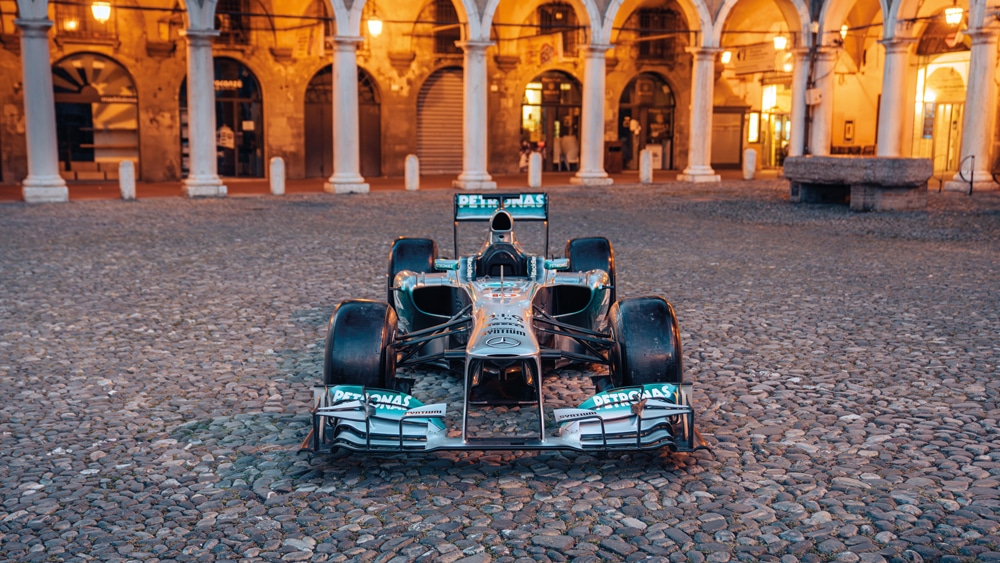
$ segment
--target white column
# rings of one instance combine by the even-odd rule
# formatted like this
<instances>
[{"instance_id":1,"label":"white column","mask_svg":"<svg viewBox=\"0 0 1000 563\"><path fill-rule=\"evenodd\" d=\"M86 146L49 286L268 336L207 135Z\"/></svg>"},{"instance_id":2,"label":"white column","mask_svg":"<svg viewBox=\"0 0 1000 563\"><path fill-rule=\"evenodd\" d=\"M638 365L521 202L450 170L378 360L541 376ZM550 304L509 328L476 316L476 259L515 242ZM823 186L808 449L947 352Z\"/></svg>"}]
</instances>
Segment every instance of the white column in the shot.
<instances>
[{"instance_id":1,"label":"white column","mask_svg":"<svg viewBox=\"0 0 1000 563\"><path fill-rule=\"evenodd\" d=\"M805 140L805 127L807 111L806 98L806 91L808 87L809 63L810 65L809 49L805 48L793 49L794 63L792 78L790 137L788 151L788 156L800 156L804 154Z\"/></svg>"},{"instance_id":2,"label":"white column","mask_svg":"<svg viewBox=\"0 0 1000 563\"><path fill-rule=\"evenodd\" d=\"M187 41L188 72L187 77L189 158L189 169L188 176L183 182L183 191L187 197L222 197L227 195L227 189L219 177L217 171L217 152L214 75L212 45L213 39L220 33L216 30L188 29L185 33Z\"/></svg>"},{"instance_id":3,"label":"white column","mask_svg":"<svg viewBox=\"0 0 1000 563\"><path fill-rule=\"evenodd\" d=\"M698 182L720 182L720 176L710 167L712 134L712 116L714 101L715 59L720 49L708 48L693 48L688 50L694 57L691 96L688 166L676 178L681 181Z\"/></svg>"},{"instance_id":4,"label":"white column","mask_svg":"<svg viewBox=\"0 0 1000 563\"><path fill-rule=\"evenodd\" d=\"M585 61L583 98L582 102L580 170L569 181L574 184L593 186L598 185L609 185L613 183L604 168L604 149L606 62L606 51L612 46L601 44L583 47Z\"/></svg>"},{"instance_id":5,"label":"white column","mask_svg":"<svg viewBox=\"0 0 1000 563\"><path fill-rule=\"evenodd\" d=\"M369 186L360 173L360 130L358 114L358 77L356 55L356 46L364 40L360 37L337 36L334 40L333 81L333 174L324 185L324 191L331 193L369 193Z\"/></svg>"},{"instance_id":6,"label":"white column","mask_svg":"<svg viewBox=\"0 0 1000 563\"><path fill-rule=\"evenodd\" d=\"M56 131L54 97L47 30L52 26L52 21L47 19L16 19L15 23L20 30L23 79L23 90L26 130L28 175L22 183L22 194L26 202L65 202L69 199L67 185L59 173L58 145Z\"/></svg>"},{"instance_id":7,"label":"white column","mask_svg":"<svg viewBox=\"0 0 1000 563\"><path fill-rule=\"evenodd\" d=\"M908 106L905 99L906 85L906 76L909 46L914 43L913 39L903 38L881 41L885 48L885 58L881 97L879 111L880 116L876 140L878 156L900 157L904 130L903 125L906 110Z\"/></svg>"},{"instance_id":8,"label":"white column","mask_svg":"<svg viewBox=\"0 0 1000 563\"><path fill-rule=\"evenodd\" d=\"M829 155L830 150L833 110L833 74L836 57L836 51L830 50L820 50L817 54L815 63L814 76L815 88L819 90L821 98L821 102L813 107L810 128L809 150L811 155Z\"/></svg>"},{"instance_id":9,"label":"white column","mask_svg":"<svg viewBox=\"0 0 1000 563\"><path fill-rule=\"evenodd\" d=\"M465 41L456 43L464 52L463 87L463 171L453 183L453 187L469 190L483 190L496 189L496 184L487 170L488 115L486 51L493 43L489 41Z\"/></svg>"},{"instance_id":10,"label":"white column","mask_svg":"<svg viewBox=\"0 0 1000 563\"><path fill-rule=\"evenodd\" d=\"M960 169L964 171L965 180L957 173L953 180L944 184L945 190L968 191L971 164L965 160L974 155L974 168L971 172L974 180L973 190L995 190L999 188L992 180L990 173L992 162L990 162L992 135L995 126L997 107L997 88L995 80L995 70L997 59L998 30L984 31L980 30L967 33L972 37L970 58L969 79L966 95L963 120Z\"/></svg>"}]
</instances>

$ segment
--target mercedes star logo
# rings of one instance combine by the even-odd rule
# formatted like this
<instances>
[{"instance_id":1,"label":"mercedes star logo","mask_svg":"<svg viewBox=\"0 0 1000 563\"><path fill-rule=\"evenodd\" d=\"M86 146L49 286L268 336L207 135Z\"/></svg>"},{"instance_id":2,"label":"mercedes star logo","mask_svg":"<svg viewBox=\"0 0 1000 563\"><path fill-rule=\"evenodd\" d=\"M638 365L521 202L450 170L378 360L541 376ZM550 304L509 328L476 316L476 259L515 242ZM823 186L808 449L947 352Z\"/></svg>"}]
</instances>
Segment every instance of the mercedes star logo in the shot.
<instances>
[{"instance_id":1,"label":"mercedes star logo","mask_svg":"<svg viewBox=\"0 0 1000 563\"><path fill-rule=\"evenodd\" d=\"M519 340L505 336L492 337L486 341L487 346L498 348L510 348L515 347L521 344Z\"/></svg>"}]
</instances>

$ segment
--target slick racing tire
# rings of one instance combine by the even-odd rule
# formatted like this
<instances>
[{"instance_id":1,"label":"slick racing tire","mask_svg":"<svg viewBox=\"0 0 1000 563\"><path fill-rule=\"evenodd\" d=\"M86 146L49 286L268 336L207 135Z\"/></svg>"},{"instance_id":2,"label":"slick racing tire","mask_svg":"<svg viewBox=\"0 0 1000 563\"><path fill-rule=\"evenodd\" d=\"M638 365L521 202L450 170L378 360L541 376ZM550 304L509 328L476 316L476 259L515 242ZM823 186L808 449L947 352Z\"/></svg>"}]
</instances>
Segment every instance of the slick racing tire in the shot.
<instances>
[{"instance_id":1,"label":"slick racing tire","mask_svg":"<svg viewBox=\"0 0 1000 563\"><path fill-rule=\"evenodd\" d=\"M387 303L395 309L395 302L393 286L395 276L404 269L417 273L429 273L434 271L434 261L437 257L437 247L434 240L423 238L416 238L402 237L393 242L389 257L387 285Z\"/></svg>"},{"instance_id":2,"label":"slick racing tire","mask_svg":"<svg viewBox=\"0 0 1000 563\"><path fill-rule=\"evenodd\" d=\"M671 305L662 297L643 297L623 300L615 303L609 312L613 344L610 354L610 369L612 381L615 386L633 386L658 383L668 383L679 384L683 382L681 346L678 323Z\"/></svg>"},{"instance_id":3,"label":"slick racing tire","mask_svg":"<svg viewBox=\"0 0 1000 563\"><path fill-rule=\"evenodd\" d=\"M570 264L569 271L583 272L595 269L604 270L608 274L611 287L609 303L614 303L616 299L615 280L616 275L613 249L609 239L602 237L573 238L566 243L565 255L569 260Z\"/></svg>"},{"instance_id":4,"label":"slick racing tire","mask_svg":"<svg viewBox=\"0 0 1000 563\"><path fill-rule=\"evenodd\" d=\"M396 332L397 322L396 312L385 303L365 300L349 300L340 303L335 309L330 320L324 356L323 385L336 385L345 384L376 388L394 388L396 383L395 372L395 354L391 346Z\"/></svg>"}]
</instances>

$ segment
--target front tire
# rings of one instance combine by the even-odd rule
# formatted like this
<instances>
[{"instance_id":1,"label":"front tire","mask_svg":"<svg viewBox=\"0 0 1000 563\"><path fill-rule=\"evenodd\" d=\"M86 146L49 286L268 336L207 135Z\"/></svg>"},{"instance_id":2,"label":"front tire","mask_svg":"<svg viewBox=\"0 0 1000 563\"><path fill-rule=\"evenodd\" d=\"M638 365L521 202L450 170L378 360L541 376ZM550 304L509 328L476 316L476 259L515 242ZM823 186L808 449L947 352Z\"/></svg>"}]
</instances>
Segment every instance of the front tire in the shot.
<instances>
[{"instance_id":1,"label":"front tire","mask_svg":"<svg viewBox=\"0 0 1000 563\"><path fill-rule=\"evenodd\" d=\"M613 304L616 300L616 292L615 288L616 276L613 247L606 237L586 237L572 239L567 242L565 254L570 263L569 271L584 272L595 269L603 270L608 274L610 286L609 302Z\"/></svg>"},{"instance_id":2,"label":"front tire","mask_svg":"<svg viewBox=\"0 0 1000 563\"><path fill-rule=\"evenodd\" d=\"M634 386L659 383L681 384L683 380L681 345L679 327L672 306L662 297L643 297L623 300L614 304L609 314L614 343L610 353L611 364L610 369L612 381L615 386Z\"/></svg>"},{"instance_id":3,"label":"front tire","mask_svg":"<svg viewBox=\"0 0 1000 563\"><path fill-rule=\"evenodd\" d=\"M365 300L351 300L340 303L335 309L330 320L325 350L323 375L324 385L356 385L375 388L394 388L396 384L395 369L395 353L391 346L396 333L397 318L394 310L385 303Z\"/></svg>"},{"instance_id":4,"label":"front tire","mask_svg":"<svg viewBox=\"0 0 1000 563\"><path fill-rule=\"evenodd\" d=\"M407 270L417 273L427 273L434 272L434 262L437 257L437 248L436 243L433 239L401 237L394 242L390 252L388 268L387 291L387 303L395 309L395 302L393 286L395 275L402 271Z\"/></svg>"}]
</instances>

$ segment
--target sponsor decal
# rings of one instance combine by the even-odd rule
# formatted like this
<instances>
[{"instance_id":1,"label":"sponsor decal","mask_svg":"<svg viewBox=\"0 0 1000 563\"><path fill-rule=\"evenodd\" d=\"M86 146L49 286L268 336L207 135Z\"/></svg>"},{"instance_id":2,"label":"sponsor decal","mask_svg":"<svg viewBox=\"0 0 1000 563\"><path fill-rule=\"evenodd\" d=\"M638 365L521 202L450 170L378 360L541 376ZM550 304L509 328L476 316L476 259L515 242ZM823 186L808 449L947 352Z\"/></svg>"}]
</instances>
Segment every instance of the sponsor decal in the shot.
<instances>
[{"instance_id":1,"label":"sponsor decal","mask_svg":"<svg viewBox=\"0 0 1000 563\"><path fill-rule=\"evenodd\" d=\"M357 400L365 404L367 396L367 404L374 407L376 417L392 420L398 420L405 411L424 406L422 402L408 394L382 389L366 389L360 386L350 385L339 385L329 389L331 405L342 402ZM412 423L428 423L440 430L445 428L444 423L436 418L419 418L415 417L407 420Z\"/></svg>"},{"instance_id":2,"label":"sponsor decal","mask_svg":"<svg viewBox=\"0 0 1000 563\"><path fill-rule=\"evenodd\" d=\"M471 194L462 194L456 195L456 219L488 219L494 211L502 206L516 219L544 219L546 214L546 193L523 193L521 194L503 194L493 195Z\"/></svg>"},{"instance_id":3,"label":"sponsor decal","mask_svg":"<svg viewBox=\"0 0 1000 563\"><path fill-rule=\"evenodd\" d=\"M486 345L495 348L511 348L521 345L520 341L514 338L506 336L499 336L491 338L486 341Z\"/></svg>"},{"instance_id":4,"label":"sponsor decal","mask_svg":"<svg viewBox=\"0 0 1000 563\"><path fill-rule=\"evenodd\" d=\"M331 403L335 403L354 400L365 401L365 392L369 402L379 408L387 410L399 410L403 411L424 405L421 402L411 396L401 393L385 390L365 390L359 386L336 386L330 390L331 394Z\"/></svg>"},{"instance_id":5,"label":"sponsor decal","mask_svg":"<svg viewBox=\"0 0 1000 563\"><path fill-rule=\"evenodd\" d=\"M630 409L631 405L645 399L654 398L675 402L679 401L678 385L663 383L665 384L649 384L639 387L630 387L611 390L600 393L592 397L580 405L580 409L602 410L609 409Z\"/></svg>"}]
</instances>

